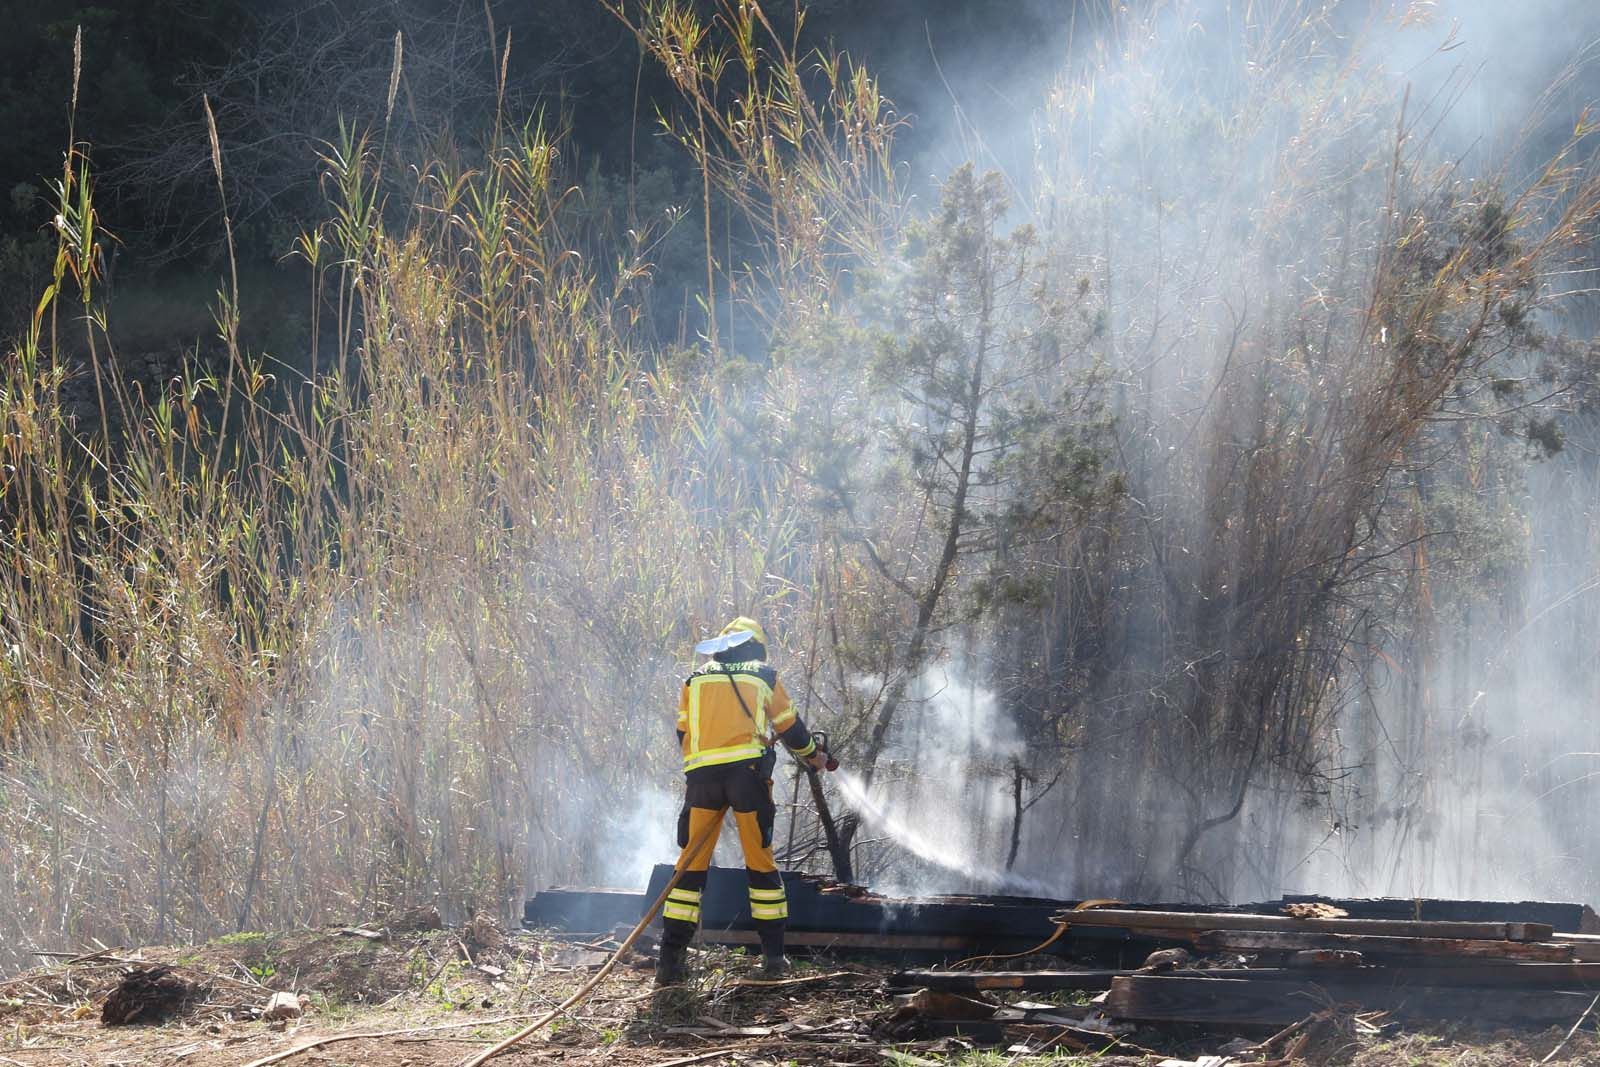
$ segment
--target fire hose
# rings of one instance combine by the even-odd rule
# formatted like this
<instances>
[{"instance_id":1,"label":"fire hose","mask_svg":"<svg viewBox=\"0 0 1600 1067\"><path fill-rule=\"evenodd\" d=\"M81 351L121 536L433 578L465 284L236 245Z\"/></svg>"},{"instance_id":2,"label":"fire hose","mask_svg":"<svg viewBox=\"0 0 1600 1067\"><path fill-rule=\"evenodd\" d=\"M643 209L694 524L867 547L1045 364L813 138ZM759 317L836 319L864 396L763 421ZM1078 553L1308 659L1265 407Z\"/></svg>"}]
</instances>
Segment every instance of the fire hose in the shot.
<instances>
[{"instance_id":1,"label":"fire hose","mask_svg":"<svg viewBox=\"0 0 1600 1067\"><path fill-rule=\"evenodd\" d=\"M849 850L841 837L824 793L819 772L807 762L796 757L805 772L829 853L834 866L836 876L841 882L850 883L854 878ZM836 771L839 766L837 759L832 756L828 736L824 731L812 731L819 750L824 756L824 767L828 772Z\"/></svg>"},{"instance_id":2,"label":"fire hose","mask_svg":"<svg viewBox=\"0 0 1600 1067\"><path fill-rule=\"evenodd\" d=\"M683 852L666 884L636 925L592 978L564 1001L515 1034L465 1060L460 1067L477 1067L515 1046L588 998L639 938L663 907L669 893L675 888L686 871L686 864L697 855L722 824L720 819L708 824ZM824 757L824 766L829 770L837 770L838 762L825 748L826 734L819 737L818 750ZM814 789L820 792L816 771L805 764L812 779Z\"/></svg>"}]
</instances>

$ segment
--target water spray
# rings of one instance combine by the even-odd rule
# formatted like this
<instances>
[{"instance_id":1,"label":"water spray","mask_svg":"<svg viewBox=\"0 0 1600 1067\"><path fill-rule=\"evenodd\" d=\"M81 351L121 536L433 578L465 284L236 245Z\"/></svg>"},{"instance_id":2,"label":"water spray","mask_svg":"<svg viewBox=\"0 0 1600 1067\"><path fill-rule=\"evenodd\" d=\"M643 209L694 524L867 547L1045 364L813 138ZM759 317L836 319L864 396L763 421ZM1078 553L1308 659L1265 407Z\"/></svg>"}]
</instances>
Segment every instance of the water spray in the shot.
<instances>
[{"instance_id":1,"label":"water spray","mask_svg":"<svg viewBox=\"0 0 1600 1067\"><path fill-rule=\"evenodd\" d=\"M942 869L995 888L1022 892L1032 896L1052 897L1051 888L1037 881L1016 875L1008 871L976 864L969 854L959 853L918 832L874 801L864 783L850 771L840 771L835 775L841 791L855 810L871 825L914 856Z\"/></svg>"}]
</instances>

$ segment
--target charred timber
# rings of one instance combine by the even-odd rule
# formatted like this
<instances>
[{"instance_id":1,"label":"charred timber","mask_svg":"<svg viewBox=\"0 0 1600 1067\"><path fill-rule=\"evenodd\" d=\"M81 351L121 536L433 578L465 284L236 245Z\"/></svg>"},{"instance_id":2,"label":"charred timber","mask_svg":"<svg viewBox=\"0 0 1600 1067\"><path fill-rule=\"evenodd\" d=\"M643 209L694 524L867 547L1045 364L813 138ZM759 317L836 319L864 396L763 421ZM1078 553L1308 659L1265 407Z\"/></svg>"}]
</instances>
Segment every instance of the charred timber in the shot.
<instances>
[{"instance_id":1,"label":"charred timber","mask_svg":"<svg viewBox=\"0 0 1600 1067\"><path fill-rule=\"evenodd\" d=\"M1600 990L1600 963L1527 963L1476 961L1469 967L1444 965L1362 966L1311 975L1302 969L1273 967L1180 970L1172 972L1173 977L1312 983L1327 989L1354 987L1457 987L1579 990ZM1139 972L1126 969L1087 969L1019 971L965 971L909 968L895 973L888 984L894 988L924 988L952 992L970 992L1000 990L1038 992L1107 990L1116 978L1139 976Z\"/></svg>"},{"instance_id":2,"label":"charred timber","mask_svg":"<svg viewBox=\"0 0 1600 1067\"><path fill-rule=\"evenodd\" d=\"M900 952L910 946L948 945L952 948L917 947L914 952L975 954L1024 950L1045 941L1055 931L1054 915L1070 922L1069 933L1052 944L1050 952L1120 969L1138 965L1153 947L1194 942L1195 934L1217 931L1238 920L1262 932L1306 933L1319 930L1321 923L1370 923L1377 919L1414 924L1406 927L1364 926L1392 937L1395 930L1450 930L1462 940L1494 940L1499 937L1539 937L1543 927L1554 927L1553 941L1569 946L1571 958L1600 962L1600 939L1575 932L1594 914L1580 905L1534 902L1526 904L1424 900L1369 901L1306 897L1226 908L1190 904L1128 905L1113 911L1066 912L1072 902L1015 896L945 896L890 900L859 887L790 872L784 874L790 909L789 929L795 934L830 935L805 941L864 951ZM558 888L538 893L525 904L524 923L529 926L601 936L619 925L632 925L669 876L671 867L656 867L647 892ZM751 931L744 874L740 869L712 868L703 903L704 937L736 941L733 935ZM1350 911L1350 919L1327 920L1292 919L1275 913L1287 904L1313 899ZM1494 933L1495 938L1459 937L1464 933ZM1534 950L1535 959L1549 959L1548 948ZM1335 947L1321 939L1314 948ZM1466 922L1470 927L1441 927Z\"/></svg>"},{"instance_id":3,"label":"charred timber","mask_svg":"<svg viewBox=\"0 0 1600 1067\"><path fill-rule=\"evenodd\" d=\"M1290 1024L1331 1003L1353 1010L1383 1010L1405 1021L1469 1019L1481 1025L1540 1028L1560 1024L1570 1025L1590 1005L1592 994L1551 990L1482 989L1449 987L1329 987L1321 983L1157 976L1115 977L1105 1003L1106 1013L1128 1021L1239 1026L1278 1026Z\"/></svg>"},{"instance_id":4,"label":"charred timber","mask_svg":"<svg viewBox=\"0 0 1600 1067\"><path fill-rule=\"evenodd\" d=\"M1358 952L1364 956L1403 957L1435 957L1563 962L1574 959L1572 948L1566 944L1419 937L1309 933L1291 933L1272 931L1226 930L1205 932L1169 931L1172 936L1187 935L1198 949L1209 952L1294 952L1324 948Z\"/></svg>"},{"instance_id":5,"label":"charred timber","mask_svg":"<svg viewBox=\"0 0 1600 1067\"><path fill-rule=\"evenodd\" d=\"M1267 914L1170 912L1128 909L1094 909L1060 913L1053 918L1073 926L1118 927L1131 930L1159 929L1164 930L1220 931L1235 930L1389 936L1472 940L1549 941L1555 930L1548 924L1521 921L1505 922L1427 921L1340 918L1320 919L1303 919Z\"/></svg>"}]
</instances>

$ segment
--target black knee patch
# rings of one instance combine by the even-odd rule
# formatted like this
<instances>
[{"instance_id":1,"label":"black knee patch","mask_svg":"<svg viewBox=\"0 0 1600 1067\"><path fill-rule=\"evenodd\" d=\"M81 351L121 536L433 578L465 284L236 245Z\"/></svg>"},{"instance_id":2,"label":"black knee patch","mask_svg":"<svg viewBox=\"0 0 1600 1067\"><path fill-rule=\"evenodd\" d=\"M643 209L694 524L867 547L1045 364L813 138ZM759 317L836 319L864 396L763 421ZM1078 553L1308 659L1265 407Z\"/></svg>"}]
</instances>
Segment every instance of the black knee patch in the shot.
<instances>
[{"instance_id":1,"label":"black knee patch","mask_svg":"<svg viewBox=\"0 0 1600 1067\"><path fill-rule=\"evenodd\" d=\"M746 869L746 876L750 889L772 890L785 888L781 872L775 871L765 872Z\"/></svg>"},{"instance_id":2,"label":"black knee patch","mask_svg":"<svg viewBox=\"0 0 1600 1067\"><path fill-rule=\"evenodd\" d=\"M730 798L734 812L755 812L761 834L763 847L771 848L776 814L776 805L772 795L771 782L762 775L758 766L753 763L746 773L739 774L730 784Z\"/></svg>"},{"instance_id":3,"label":"black knee patch","mask_svg":"<svg viewBox=\"0 0 1600 1067\"><path fill-rule=\"evenodd\" d=\"M757 809L757 815L758 823L761 833L763 847L772 848L776 811L776 806L769 793L764 804Z\"/></svg>"}]
</instances>

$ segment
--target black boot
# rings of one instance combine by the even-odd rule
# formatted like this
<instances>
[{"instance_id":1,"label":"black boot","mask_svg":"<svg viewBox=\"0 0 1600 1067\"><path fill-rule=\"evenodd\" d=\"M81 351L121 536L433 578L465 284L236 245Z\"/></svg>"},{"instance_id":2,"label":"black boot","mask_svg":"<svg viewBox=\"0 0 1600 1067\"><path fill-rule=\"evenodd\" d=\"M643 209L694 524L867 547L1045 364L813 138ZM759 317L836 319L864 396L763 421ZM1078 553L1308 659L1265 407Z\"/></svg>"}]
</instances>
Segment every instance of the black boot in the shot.
<instances>
[{"instance_id":1,"label":"black boot","mask_svg":"<svg viewBox=\"0 0 1600 1067\"><path fill-rule=\"evenodd\" d=\"M687 948L683 946L675 946L663 944L660 949L655 975L655 984L656 988L681 985L687 980Z\"/></svg>"},{"instance_id":2,"label":"black boot","mask_svg":"<svg viewBox=\"0 0 1600 1067\"><path fill-rule=\"evenodd\" d=\"M759 931L763 954L762 978L766 980L776 980L788 976L789 964L784 954L784 943L782 927L775 930L769 928Z\"/></svg>"}]
</instances>

